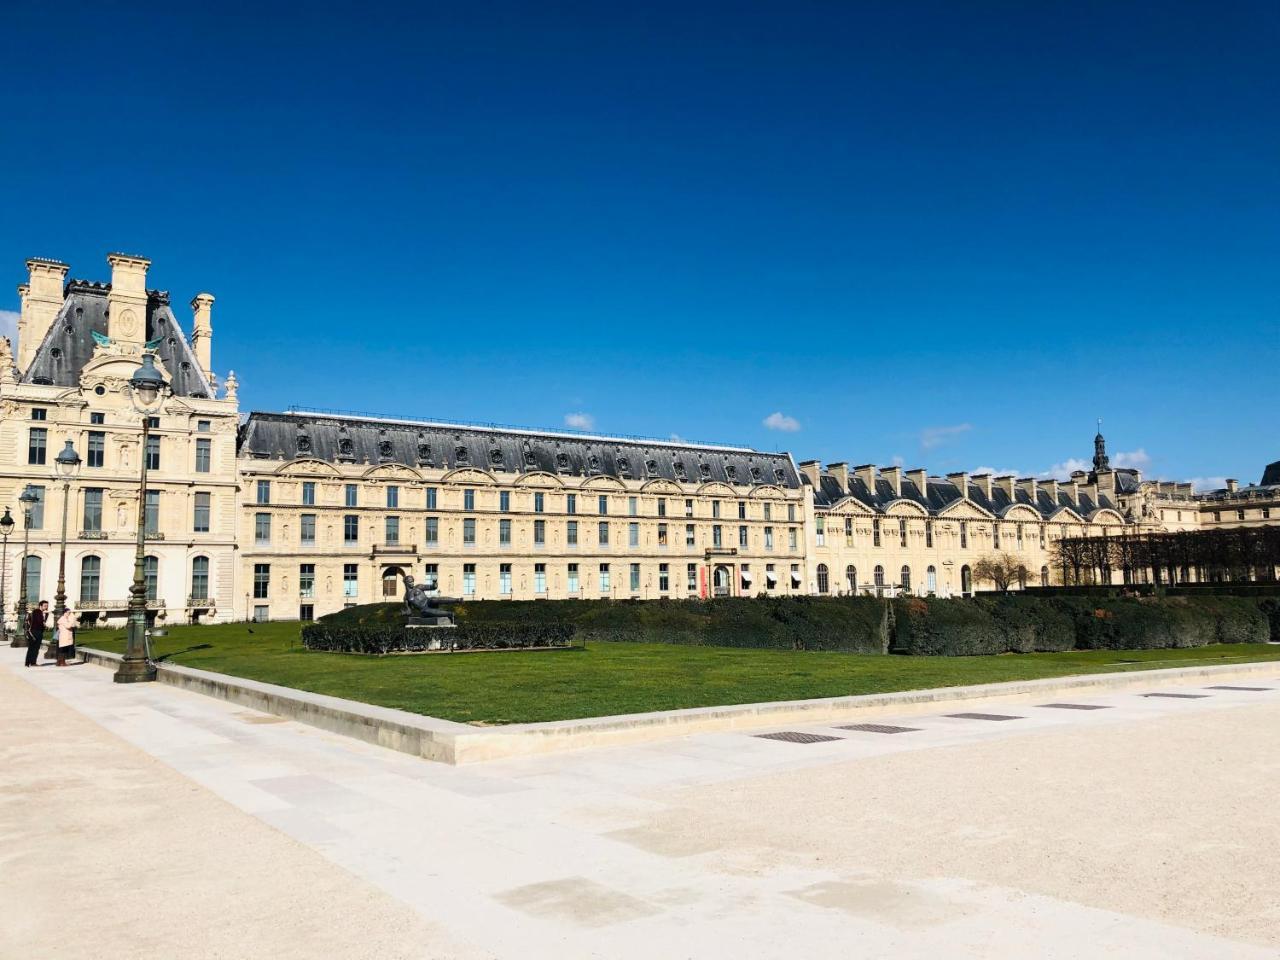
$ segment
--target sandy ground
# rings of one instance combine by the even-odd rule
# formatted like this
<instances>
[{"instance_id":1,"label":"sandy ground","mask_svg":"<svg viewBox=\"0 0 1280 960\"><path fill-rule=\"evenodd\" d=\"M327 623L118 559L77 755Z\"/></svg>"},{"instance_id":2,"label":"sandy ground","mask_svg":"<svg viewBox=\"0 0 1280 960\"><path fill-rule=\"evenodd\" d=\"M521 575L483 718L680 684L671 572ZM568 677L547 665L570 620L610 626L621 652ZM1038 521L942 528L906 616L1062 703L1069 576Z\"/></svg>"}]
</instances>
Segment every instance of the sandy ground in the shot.
<instances>
[{"instance_id":1,"label":"sandy ground","mask_svg":"<svg viewBox=\"0 0 1280 960\"><path fill-rule=\"evenodd\" d=\"M235 958L444 958L480 956L460 950L415 911L163 765L37 689L0 670L0 875L4 892L0 915L0 958Z\"/></svg>"},{"instance_id":2,"label":"sandy ground","mask_svg":"<svg viewBox=\"0 0 1280 960\"><path fill-rule=\"evenodd\" d=\"M650 795L671 807L627 834L628 841L669 855L703 856L727 873L766 873L794 865L817 866L851 878L810 890L809 901L856 913L898 902L907 910L929 909L904 902L898 884L905 879L956 878L992 884L1280 949L1280 706L1274 703L1081 730L1049 731L974 744L919 750Z\"/></svg>"}]
</instances>

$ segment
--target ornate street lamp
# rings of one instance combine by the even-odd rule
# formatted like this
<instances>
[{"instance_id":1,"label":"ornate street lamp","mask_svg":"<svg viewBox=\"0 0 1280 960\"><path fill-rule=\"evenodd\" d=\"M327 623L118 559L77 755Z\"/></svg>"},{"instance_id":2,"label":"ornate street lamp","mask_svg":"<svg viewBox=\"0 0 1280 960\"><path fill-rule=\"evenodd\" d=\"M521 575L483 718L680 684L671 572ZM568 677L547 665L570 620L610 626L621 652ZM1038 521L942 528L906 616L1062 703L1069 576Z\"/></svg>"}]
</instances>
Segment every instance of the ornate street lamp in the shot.
<instances>
[{"instance_id":1,"label":"ornate street lamp","mask_svg":"<svg viewBox=\"0 0 1280 960\"><path fill-rule=\"evenodd\" d=\"M19 498L24 516L24 544L20 570L20 584L19 603L16 611L17 619L17 628L11 643L12 647L26 647L25 629L28 603L27 565L29 549L29 532L31 527L32 513L35 504L39 502L39 497L32 485L28 484Z\"/></svg>"},{"instance_id":2,"label":"ornate street lamp","mask_svg":"<svg viewBox=\"0 0 1280 960\"><path fill-rule=\"evenodd\" d=\"M135 567L128 608L127 641L124 656L114 676L115 683L124 683L152 681L156 679L156 667L148 660L146 631L147 590L145 580L145 522L147 482L147 445L149 437L150 418L159 410L168 383L154 365L152 353L145 353L141 364L129 382L131 401L136 411L142 415L142 451L136 539Z\"/></svg>"},{"instance_id":3,"label":"ornate street lamp","mask_svg":"<svg viewBox=\"0 0 1280 960\"><path fill-rule=\"evenodd\" d=\"M79 473L82 461L76 451L72 439L66 439L64 449L55 457L55 478L63 481L63 503L58 577L55 598L54 618L56 622L66 610L65 573L67 530L71 482ZM58 632L56 628L52 631L49 643L44 655L46 659L55 659L58 654Z\"/></svg>"},{"instance_id":4,"label":"ornate street lamp","mask_svg":"<svg viewBox=\"0 0 1280 960\"><path fill-rule=\"evenodd\" d=\"M7 543L15 524L7 505L0 519L0 535L3 545L0 549L0 645L8 638L7 621L7 603L5 595L5 590L7 579Z\"/></svg>"}]
</instances>

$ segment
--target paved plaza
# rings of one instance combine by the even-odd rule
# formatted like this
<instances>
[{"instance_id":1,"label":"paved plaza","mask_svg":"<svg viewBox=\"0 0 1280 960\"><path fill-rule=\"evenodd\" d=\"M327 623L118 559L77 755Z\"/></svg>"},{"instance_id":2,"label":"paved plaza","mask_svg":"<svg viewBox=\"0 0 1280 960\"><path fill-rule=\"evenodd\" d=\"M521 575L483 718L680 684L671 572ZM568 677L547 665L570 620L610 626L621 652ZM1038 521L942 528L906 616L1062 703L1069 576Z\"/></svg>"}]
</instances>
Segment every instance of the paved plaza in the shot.
<instances>
[{"instance_id":1,"label":"paved plaza","mask_svg":"<svg viewBox=\"0 0 1280 960\"><path fill-rule=\"evenodd\" d=\"M0 955L75 958L487 957L522 958L788 957L1016 958L1256 958L1280 956L1280 831L1274 811L1280 780L1280 668L1261 679L1144 688L1093 695L932 708L853 724L700 734L658 743L461 767L431 763L159 684L118 687L95 665L24 670L17 651L0 668L0 871L7 901L0 915Z\"/></svg>"}]
</instances>

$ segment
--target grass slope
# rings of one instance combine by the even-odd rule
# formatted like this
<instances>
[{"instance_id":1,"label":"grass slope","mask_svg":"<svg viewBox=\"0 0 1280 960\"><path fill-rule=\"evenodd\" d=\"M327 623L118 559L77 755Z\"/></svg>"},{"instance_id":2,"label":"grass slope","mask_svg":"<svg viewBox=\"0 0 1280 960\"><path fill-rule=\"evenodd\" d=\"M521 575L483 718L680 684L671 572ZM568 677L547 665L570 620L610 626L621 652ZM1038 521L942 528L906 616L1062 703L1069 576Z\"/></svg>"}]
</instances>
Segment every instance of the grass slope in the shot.
<instances>
[{"instance_id":1,"label":"grass slope","mask_svg":"<svg viewBox=\"0 0 1280 960\"><path fill-rule=\"evenodd\" d=\"M297 622L272 623L174 627L155 643L155 654L169 662L458 721L491 724L543 721L716 705L849 695L1100 672L1280 659L1280 647L1261 644L1218 645L1188 649L1071 652L970 657L911 657L630 643L589 643L585 648L565 651L373 657L303 651ZM78 643L119 653L124 648L123 631L81 631Z\"/></svg>"}]
</instances>

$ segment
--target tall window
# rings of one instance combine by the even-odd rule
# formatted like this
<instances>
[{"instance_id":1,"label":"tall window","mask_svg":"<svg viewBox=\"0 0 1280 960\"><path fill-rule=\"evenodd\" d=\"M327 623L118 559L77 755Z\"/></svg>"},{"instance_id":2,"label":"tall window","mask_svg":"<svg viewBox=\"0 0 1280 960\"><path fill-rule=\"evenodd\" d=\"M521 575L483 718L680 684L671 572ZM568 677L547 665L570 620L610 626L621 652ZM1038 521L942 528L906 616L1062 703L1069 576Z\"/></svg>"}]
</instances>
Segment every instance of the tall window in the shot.
<instances>
[{"instance_id":1,"label":"tall window","mask_svg":"<svg viewBox=\"0 0 1280 960\"><path fill-rule=\"evenodd\" d=\"M159 530L158 522L160 501L160 490L146 490L144 529L146 535L155 536Z\"/></svg>"},{"instance_id":2,"label":"tall window","mask_svg":"<svg viewBox=\"0 0 1280 960\"><path fill-rule=\"evenodd\" d=\"M661 593L665 593L669 592L669 565L666 563L659 564L658 583L658 588Z\"/></svg>"},{"instance_id":3,"label":"tall window","mask_svg":"<svg viewBox=\"0 0 1280 960\"><path fill-rule=\"evenodd\" d=\"M696 539L695 524L686 524L685 529L685 537L686 547L693 548L696 544Z\"/></svg>"},{"instance_id":4,"label":"tall window","mask_svg":"<svg viewBox=\"0 0 1280 960\"><path fill-rule=\"evenodd\" d=\"M386 507L389 509L398 509L399 505L399 486L395 485L390 485L386 487Z\"/></svg>"},{"instance_id":5,"label":"tall window","mask_svg":"<svg viewBox=\"0 0 1280 960\"><path fill-rule=\"evenodd\" d=\"M657 499L657 515L664 518L667 514L667 503L666 498L661 497Z\"/></svg>"},{"instance_id":6,"label":"tall window","mask_svg":"<svg viewBox=\"0 0 1280 960\"><path fill-rule=\"evenodd\" d=\"M474 518L465 518L463 522L463 541L464 545L474 546L476 542L476 523Z\"/></svg>"},{"instance_id":7,"label":"tall window","mask_svg":"<svg viewBox=\"0 0 1280 960\"><path fill-rule=\"evenodd\" d=\"M995 521L992 525L993 548L998 550L1000 547L1000 542L1001 532L999 523Z\"/></svg>"},{"instance_id":8,"label":"tall window","mask_svg":"<svg viewBox=\"0 0 1280 960\"><path fill-rule=\"evenodd\" d=\"M463 592L464 596L474 596L476 592L476 564L464 564L463 571Z\"/></svg>"},{"instance_id":9,"label":"tall window","mask_svg":"<svg viewBox=\"0 0 1280 960\"><path fill-rule=\"evenodd\" d=\"M738 527L738 544L740 548L748 548L748 528L745 524Z\"/></svg>"},{"instance_id":10,"label":"tall window","mask_svg":"<svg viewBox=\"0 0 1280 960\"><path fill-rule=\"evenodd\" d=\"M936 574L936 568L931 565L927 568L926 577L926 589L929 594L935 594L937 589Z\"/></svg>"},{"instance_id":11,"label":"tall window","mask_svg":"<svg viewBox=\"0 0 1280 960\"><path fill-rule=\"evenodd\" d=\"M967 565L963 565L961 571L961 585L962 593L967 596L972 590L972 581L971 568Z\"/></svg>"},{"instance_id":12,"label":"tall window","mask_svg":"<svg viewBox=\"0 0 1280 960\"><path fill-rule=\"evenodd\" d=\"M264 563L254 564L253 597L256 599L265 599L269 596L270 574L270 565Z\"/></svg>"},{"instance_id":13,"label":"tall window","mask_svg":"<svg viewBox=\"0 0 1280 960\"><path fill-rule=\"evenodd\" d=\"M686 518L690 518L694 516L694 503L693 499L685 499L684 503L685 505L685 514Z\"/></svg>"},{"instance_id":14,"label":"tall window","mask_svg":"<svg viewBox=\"0 0 1280 960\"><path fill-rule=\"evenodd\" d=\"M347 483L344 489L344 502L346 507L354 507L358 505L358 484Z\"/></svg>"},{"instance_id":15,"label":"tall window","mask_svg":"<svg viewBox=\"0 0 1280 960\"><path fill-rule=\"evenodd\" d=\"M767 521L772 520L772 510L770 502L765 502L763 506L763 519Z\"/></svg>"},{"instance_id":16,"label":"tall window","mask_svg":"<svg viewBox=\"0 0 1280 960\"><path fill-rule=\"evenodd\" d=\"M533 508L535 513L540 513L544 512L545 506L545 494L542 492L534 492L534 506Z\"/></svg>"},{"instance_id":17,"label":"tall window","mask_svg":"<svg viewBox=\"0 0 1280 960\"><path fill-rule=\"evenodd\" d=\"M316 514L302 514L300 517L300 540L303 545L314 545L316 537L315 538Z\"/></svg>"},{"instance_id":18,"label":"tall window","mask_svg":"<svg viewBox=\"0 0 1280 960\"><path fill-rule=\"evenodd\" d=\"M354 598L358 596L358 565L349 563L344 565L343 570L343 586L344 598Z\"/></svg>"},{"instance_id":19,"label":"tall window","mask_svg":"<svg viewBox=\"0 0 1280 960\"><path fill-rule=\"evenodd\" d=\"M789 503L787 506L787 516L788 522L794 522L796 517L796 509L795 504Z\"/></svg>"},{"instance_id":20,"label":"tall window","mask_svg":"<svg viewBox=\"0 0 1280 960\"><path fill-rule=\"evenodd\" d=\"M385 518L385 531L387 544L398 544L400 541L400 518L397 516L390 516Z\"/></svg>"},{"instance_id":21,"label":"tall window","mask_svg":"<svg viewBox=\"0 0 1280 960\"><path fill-rule=\"evenodd\" d=\"M80 603L95 602L100 599L100 582L101 560L98 556L86 556L81 560L80 594Z\"/></svg>"},{"instance_id":22,"label":"tall window","mask_svg":"<svg viewBox=\"0 0 1280 960\"><path fill-rule=\"evenodd\" d=\"M510 512L510 492L505 490L504 490L499 492L499 510L502 512Z\"/></svg>"},{"instance_id":23,"label":"tall window","mask_svg":"<svg viewBox=\"0 0 1280 960\"><path fill-rule=\"evenodd\" d=\"M533 531L533 537L534 547L545 546L545 525L546 521L541 519L534 520Z\"/></svg>"},{"instance_id":24,"label":"tall window","mask_svg":"<svg viewBox=\"0 0 1280 960\"><path fill-rule=\"evenodd\" d=\"M846 567L845 575L846 581L846 590L851 594L856 594L857 588L857 576L856 569L852 564Z\"/></svg>"},{"instance_id":25,"label":"tall window","mask_svg":"<svg viewBox=\"0 0 1280 960\"><path fill-rule=\"evenodd\" d=\"M577 563L571 563L567 565L567 590L570 594L574 594L578 593L580 589L579 576L579 568Z\"/></svg>"},{"instance_id":26,"label":"tall window","mask_svg":"<svg viewBox=\"0 0 1280 960\"><path fill-rule=\"evenodd\" d=\"M712 500L712 517L718 519L721 515L721 503L717 500Z\"/></svg>"},{"instance_id":27,"label":"tall window","mask_svg":"<svg viewBox=\"0 0 1280 960\"><path fill-rule=\"evenodd\" d=\"M666 523L660 523L657 527L657 542L659 547L668 547L668 528Z\"/></svg>"},{"instance_id":28,"label":"tall window","mask_svg":"<svg viewBox=\"0 0 1280 960\"><path fill-rule=\"evenodd\" d=\"M40 597L41 576L42 568L42 559L37 556L27 556L26 564L27 596L33 599Z\"/></svg>"},{"instance_id":29,"label":"tall window","mask_svg":"<svg viewBox=\"0 0 1280 960\"><path fill-rule=\"evenodd\" d=\"M512 565L509 563L500 564L500 594L509 596L512 592Z\"/></svg>"},{"instance_id":30,"label":"tall window","mask_svg":"<svg viewBox=\"0 0 1280 960\"><path fill-rule=\"evenodd\" d=\"M874 569L874 583L877 588L881 588L885 586L885 577L883 565L876 565Z\"/></svg>"},{"instance_id":31,"label":"tall window","mask_svg":"<svg viewBox=\"0 0 1280 960\"><path fill-rule=\"evenodd\" d=\"M423 582L426 590L431 591L438 591L439 585L438 564L431 563L425 565Z\"/></svg>"},{"instance_id":32,"label":"tall window","mask_svg":"<svg viewBox=\"0 0 1280 960\"><path fill-rule=\"evenodd\" d=\"M209 558L204 556L193 557L192 563L190 593L191 598L199 600L207 600L209 595Z\"/></svg>"},{"instance_id":33,"label":"tall window","mask_svg":"<svg viewBox=\"0 0 1280 960\"><path fill-rule=\"evenodd\" d=\"M712 525L712 545L717 548L722 546L722 526L718 524Z\"/></svg>"},{"instance_id":34,"label":"tall window","mask_svg":"<svg viewBox=\"0 0 1280 960\"><path fill-rule=\"evenodd\" d=\"M509 546L511 543L511 520L505 518L499 521L499 545Z\"/></svg>"},{"instance_id":35,"label":"tall window","mask_svg":"<svg viewBox=\"0 0 1280 960\"><path fill-rule=\"evenodd\" d=\"M926 548L933 548L933 520L926 520L925 525L925 542Z\"/></svg>"},{"instance_id":36,"label":"tall window","mask_svg":"<svg viewBox=\"0 0 1280 960\"><path fill-rule=\"evenodd\" d=\"M570 493L566 495L566 513L571 515L576 514L576 503L577 499L576 494Z\"/></svg>"},{"instance_id":37,"label":"tall window","mask_svg":"<svg viewBox=\"0 0 1280 960\"><path fill-rule=\"evenodd\" d=\"M907 544L907 519L899 519L898 523L899 531L900 548L906 548Z\"/></svg>"},{"instance_id":38,"label":"tall window","mask_svg":"<svg viewBox=\"0 0 1280 960\"><path fill-rule=\"evenodd\" d=\"M86 466L92 468L100 468L104 466L105 454L105 433L101 431L92 431L88 433L87 446Z\"/></svg>"},{"instance_id":39,"label":"tall window","mask_svg":"<svg viewBox=\"0 0 1280 960\"><path fill-rule=\"evenodd\" d=\"M146 443L146 469L150 471L160 469L160 437L149 433Z\"/></svg>"},{"instance_id":40,"label":"tall window","mask_svg":"<svg viewBox=\"0 0 1280 960\"><path fill-rule=\"evenodd\" d=\"M737 505L739 519L747 519L747 507L745 501L739 501Z\"/></svg>"},{"instance_id":41,"label":"tall window","mask_svg":"<svg viewBox=\"0 0 1280 960\"><path fill-rule=\"evenodd\" d=\"M628 523L628 545L633 548L640 546L639 531L639 524L635 522Z\"/></svg>"},{"instance_id":42,"label":"tall window","mask_svg":"<svg viewBox=\"0 0 1280 960\"><path fill-rule=\"evenodd\" d=\"M962 549L967 549L968 544L967 537L967 523L964 521L959 521L960 545Z\"/></svg>"},{"instance_id":43,"label":"tall window","mask_svg":"<svg viewBox=\"0 0 1280 960\"><path fill-rule=\"evenodd\" d=\"M818 592L824 594L829 593L829 573L827 565L820 563L817 567L817 584Z\"/></svg>"},{"instance_id":44,"label":"tall window","mask_svg":"<svg viewBox=\"0 0 1280 960\"><path fill-rule=\"evenodd\" d=\"M631 563L629 571L629 591L636 592L640 590L641 571L639 563Z\"/></svg>"},{"instance_id":45,"label":"tall window","mask_svg":"<svg viewBox=\"0 0 1280 960\"><path fill-rule=\"evenodd\" d=\"M211 516L211 494L207 492L195 492L193 499L193 532L209 532Z\"/></svg>"},{"instance_id":46,"label":"tall window","mask_svg":"<svg viewBox=\"0 0 1280 960\"><path fill-rule=\"evenodd\" d=\"M911 572L909 566L904 565L901 569L900 574L900 581L902 592L909 592L911 588Z\"/></svg>"},{"instance_id":47,"label":"tall window","mask_svg":"<svg viewBox=\"0 0 1280 960\"><path fill-rule=\"evenodd\" d=\"M86 488L84 492L84 504L82 529L87 532L99 532L102 528L102 512L103 488Z\"/></svg>"},{"instance_id":48,"label":"tall window","mask_svg":"<svg viewBox=\"0 0 1280 960\"><path fill-rule=\"evenodd\" d=\"M35 502L31 504L29 529L36 530L43 530L43 519L46 496L45 486L32 484L31 489L36 498ZM29 598L36 595L29 593Z\"/></svg>"},{"instance_id":49,"label":"tall window","mask_svg":"<svg viewBox=\"0 0 1280 960\"><path fill-rule=\"evenodd\" d=\"M353 545L359 542L358 515L344 515L343 522L344 545Z\"/></svg>"},{"instance_id":50,"label":"tall window","mask_svg":"<svg viewBox=\"0 0 1280 960\"><path fill-rule=\"evenodd\" d=\"M697 565L694 563L688 563L686 570L686 585L688 593L696 593L698 589Z\"/></svg>"},{"instance_id":51,"label":"tall window","mask_svg":"<svg viewBox=\"0 0 1280 960\"><path fill-rule=\"evenodd\" d=\"M261 512L255 514L255 541L256 545L269 545L271 540L271 515L268 513Z\"/></svg>"},{"instance_id":52,"label":"tall window","mask_svg":"<svg viewBox=\"0 0 1280 960\"><path fill-rule=\"evenodd\" d=\"M607 522L601 521L598 525L598 543L602 546L607 546L609 542L609 527Z\"/></svg>"},{"instance_id":53,"label":"tall window","mask_svg":"<svg viewBox=\"0 0 1280 960\"><path fill-rule=\"evenodd\" d=\"M1040 573L1041 587L1047 587L1050 585L1049 580L1049 570L1047 566L1042 566Z\"/></svg>"},{"instance_id":54,"label":"tall window","mask_svg":"<svg viewBox=\"0 0 1280 960\"><path fill-rule=\"evenodd\" d=\"M46 465L47 447L47 428L29 428L28 465Z\"/></svg>"},{"instance_id":55,"label":"tall window","mask_svg":"<svg viewBox=\"0 0 1280 960\"><path fill-rule=\"evenodd\" d=\"M634 496L630 496L628 499L628 516L638 516L638 498Z\"/></svg>"},{"instance_id":56,"label":"tall window","mask_svg":"<svg viewBox=\"0 0 1280 960\"><path fill-rule=\"evenodd\" d=\"M426 488L426 510L433 510L437 509L437 488L431 487Z\"/></svg>"},{"instance_id":57,"label":"tall window","mask_svg":"<svg viewBox=\"0 0 1280 960\"><path fill-rule=\"evenodd\" d=\"M774 549L773 528L767 525L764 529L764 539L765 549L770 551Z\"/></svg>"},{"instance_id":58,"label":"tall window","mask_svg":"<svg viewBox=\"0 0 1280 960\"><path fill-rule=\"evenodd\" d=\"M852 517L846 517L844 520L844 532L845 544L848 548L853 546L853 521Z\"/></svg>"},{"instance_id":59,"label":"tall window","mask_svg":"<svg viewBox=\"0 0 1280 960\"><path fill-rule=\"evenodd\" d=\"M578 546L578 521L567 521L566 526L566 544L569 546Z\"/></svg>"},{"instance_id":60,"label":"tall window","mask_svg":"<svg viewBox=\"0 0 1280 960\"><path fill-rule=\"evenodd\" d=\"M196 441L195 452L195 471L201 473L208 473L211 469L211 440L206 438L198 438Z\"/></svg>"},{"instance_id":61,"label":"tall window","mask_svg":"<svg viewBox=\"0 0 1280 960\"><path fill-rule=\"evenodd\" d=\"M825 545L825 518L820 516L815 518L815 529L816 543L819 547Z\"/></svg>"},{"instance_id":62,"label":"tall window","mask_svg":"<svg viewBox=\"0 0 1280 960\"><path fill-rule=\"evenodd\" d=\"M798 549L797 528L791 526L788 530L788 546L789 550L794 551Z\"/></svg>"},{"instance_id":63,"label":"tall window","mask_svg":"<svg viewBox=\"0 0 1280 960\"><path fill-rule=\"evenodd\" d=\"M599 589L601 593L606 593L610 591L610 565L607 563L601 563L599 566Z\"/></svg>"},{"instance_id":64,"label":"tall window","mask_svg":"<svg viewBox=\"0 0 1280 960\"><path fill-rule=\"evenodd\" d=\"M598 512L602 515L608 514L608 500L607 495L602 494L598 496Z\"/></svg>"},{"instance_id":65,"label":"tall window","mask_svg":"<svg viewBox=\"0 0 1280 960\"><path fill-rule=\"evenodd\" d=\"M158 598L158 558L151 556L144 557L144 581L146 589L146 600L153 601Z\"/></svg>"},{"instance_id":66,"label":"tall window","mask_svg":"<svg viewBox=\"0 0 1280 960\"><path fill-rule=\"evenodd\" d=\"M463 490L464 509L470 511L475 510L475 490L471 488L467 488Z\"/></svg>"},{"instance_id":67,"label":"tall window","mask_svg":"<svg viewBox=\"0 0 1280 960\"><path fill-rule=\"evenodd\" d=\"M260 505L268 505L271 501L270 493L271 489L271 482L268 480L258 480L256 486L256 503Z\"/></svg>"},{"instance_id":68,"label":"tall window","mask_svg":"<svg viewBox=\"0 0 1280 960\"><path fill-rule=\"evenodd\" d=\"M1024 538L1023 523L1017 523L1015 527L1015 533L1017 549L1022 551L1024 542Z\"/></svg>"},{"instance_id":69,"label":"tall window","mask_svg":"<svg viewBox=\"0 0 1280 960\"><path fill-rule=\"evenodd\" d=\"M425 523L425 537L427 545L437 545L439 541L438 517L427 517Z\"/></svg>"},{"instance_id":70,"label":"tall window","mask_svg":"<svg viewBox=\"0 0 1280 960\"><path fill-rule=\"evenodd\" d=\"M315 496L316 484L312 481L303 481L301 488L301 501L302 505L311 506L315 505Z\"/></svg>"},{"instance_id":71,"label":"tall window","mask_svg":"<svg viewBox=\"0 0 1280 960\"><path fill-rule=\"evenodd\" d=\"M534 588L536 594L546 594L546 563L539 563L534 565Z\"/></svg>"},{"instance_id":72,"label":"tall window","mask_svg":"<svg viewBox=\"0 0 1280 960\"><path fill-rule=\"evenodd\" d=\"M880 518L874 518L872 522L873 546L877 547L881 547L881 537Z\"/></svg>"}]
</instances>

